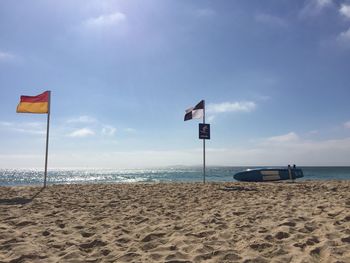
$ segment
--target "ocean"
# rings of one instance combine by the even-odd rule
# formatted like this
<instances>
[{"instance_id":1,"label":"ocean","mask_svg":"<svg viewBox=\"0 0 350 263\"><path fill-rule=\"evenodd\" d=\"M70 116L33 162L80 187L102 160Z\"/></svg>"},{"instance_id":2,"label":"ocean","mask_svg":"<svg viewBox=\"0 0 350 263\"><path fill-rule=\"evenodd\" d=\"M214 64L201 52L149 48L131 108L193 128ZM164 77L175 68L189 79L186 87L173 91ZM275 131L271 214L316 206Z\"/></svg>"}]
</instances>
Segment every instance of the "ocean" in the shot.
<instances>
[{"instance_id":1,"label":"ocean","mask_svg":"<svg viewBox=\"0 0 350 263\"><path fill-rule=\"evenodd\" d=\"M146 169L56 169L48 171L47 184L74 184L97 183L120 183L143 182L203 182L203 172L201 167L176 167L172 168ZM33 169L0 169L0 186L11 186L38 185L42 184L44 175L43 170ZM350 180L350 167L298 167L303 169L304 174L304 178L298 179L298 181L307 180ZM260 167L207 167L206 174L206 181L211 182L234 182L233 175L238 172L250 168L262 168Z\"/></svg>"}]
</instances>

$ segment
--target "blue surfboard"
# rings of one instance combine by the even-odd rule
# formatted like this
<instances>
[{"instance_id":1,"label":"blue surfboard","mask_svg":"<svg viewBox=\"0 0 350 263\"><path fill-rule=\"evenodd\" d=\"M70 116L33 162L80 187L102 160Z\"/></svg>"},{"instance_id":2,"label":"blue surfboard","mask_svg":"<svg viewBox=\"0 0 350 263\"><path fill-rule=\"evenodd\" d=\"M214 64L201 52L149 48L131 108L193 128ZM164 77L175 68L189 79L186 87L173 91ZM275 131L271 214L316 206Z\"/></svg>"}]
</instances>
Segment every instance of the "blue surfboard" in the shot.
<instances>
[{"instance_id":1,"label":"blue surfboard","mask_svg":"<svg viewBox=\"0 0 350 263\"><path fill-rule=\"evenodd\" d=\"M300 178L304 177L302 169L296 168L292 167L294 168L290 168L290 172L289 173L289 169L270 168L254 169L248 169L248 170L237 173L233 176L237 181L256 182L277 181L282 180L286 180Z\"/></svg>"}]
</instances>

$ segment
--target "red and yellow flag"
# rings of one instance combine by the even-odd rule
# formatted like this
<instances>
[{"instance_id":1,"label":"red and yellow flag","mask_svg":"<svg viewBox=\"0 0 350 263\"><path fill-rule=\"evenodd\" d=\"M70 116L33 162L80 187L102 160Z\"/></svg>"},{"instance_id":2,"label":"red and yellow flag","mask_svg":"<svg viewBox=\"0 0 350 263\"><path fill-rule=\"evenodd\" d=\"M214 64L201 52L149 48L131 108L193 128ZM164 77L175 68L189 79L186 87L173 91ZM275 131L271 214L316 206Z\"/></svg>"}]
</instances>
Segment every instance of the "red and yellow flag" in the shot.
<instances>
[{"instance_id":1,"label":"red and yellow flag","mask_svg":"<svg viewBox=\"0 0 350 263\"><path fill-rule=\"evenodd\" d=\"M47 113L50 111L49 110L50 91L46 91L36 96L21 96L20 98L20 102L17 107L17 113Z\"/></svg>"}]
</instances>

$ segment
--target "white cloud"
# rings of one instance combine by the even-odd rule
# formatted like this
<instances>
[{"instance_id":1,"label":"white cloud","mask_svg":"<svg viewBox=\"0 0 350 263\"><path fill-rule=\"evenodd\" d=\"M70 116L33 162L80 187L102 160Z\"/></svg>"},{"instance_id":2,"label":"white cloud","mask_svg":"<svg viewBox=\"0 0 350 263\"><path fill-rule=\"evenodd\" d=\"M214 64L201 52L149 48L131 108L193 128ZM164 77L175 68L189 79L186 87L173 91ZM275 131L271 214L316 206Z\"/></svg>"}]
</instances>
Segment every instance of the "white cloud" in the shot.
<instances>
[{"instance_id":1,"label":"white cloud","mask_svg":"<svg viewBox=\"0 0 350 263\"><path fill-rule=\"evenodd\" d=\"M350 129L350 121L348 121L344 123L344 127L348 129Z\"/></svg>"},{"instance_id":2,"label":"white cloud","mask_svg":"<svg viewBox=\"0 0 350 263\"><path fill-rule=\"evenodd\" d=\"M294 132L289 132L289 133L282 135L270 137L265 140L266 142L271 143L282 143L295 142L299 140L299 136Z\"/></svg>"},{"instance_id":3,"label":"white cloud","mask_svg":"<svg viewBox=\"0 0 350 263\"><path fill-rule=\"evenodd\" d=\"M32 134L39 135L46 134L46 130L33 130L22 128L13 128L13 132L14 131L22 133Z\"/></svg>"},{"instance_id":4,"label":"white cloud","mask_svg":"<svg viewBox=\"0 0 350 263\"><path fill-rule=\"evenodd\" d=\"M0 51L0 64L1 62L6 63L17 63L22 61L20 57L12 53L8 52Z\"/></svg>"},{"instance_id":5,"label":"white cloud","mask_svg":"<svg viewBox=\"0 0 350 263\"><path fill-rule=\"evenodd\" d=\"M255 110L256 108L256 103L251 101L242 101L240 102L226 102L215 104L209 104L208 107L208 113L216 113L235 112L250 112Z\"/></svg>"},{"instance_id":6,"label":"white cloud","mask_svg":"<svg viewBox=\"0 0 350 263\"><path fill-rule=\"evenodd\" d=\"M83 115L84 116L75 117L77 118L72 118L67 120L67 123L95 123L98 121L94 118L89 116Z\"/></svg>"},{"instance_id":7,"label":"white cloud","mask_svg":"<svg viewBox=\"0 0 350 263\"><path fill-rule=\"evenodd\" d=\"M215 115L209 115L207 118L208 123L209 122L213 122L215 118Z\"/></svg>"},{"instance_id":8,"label":"white cloud","mask_svg":"<svg viewBox=\"0 0 350 263\"><path fill-rule=\"evenodd\" d=\"M8 127L12 126L12 123L8 122L1 121L0 124L0 126L4 127Z\"/></svg>"},{"instance_id":9,"label":"white cloud","mask_svg":"<svg viewBox=\"0 0 350 263\"><path fill-rule=\"evenodd\" d=\"M22 133L37 135L46 134L46 132L45 123L35 122L17 122L19 123L11 122L6 122L2 121L1 123L0 121L0 129L10 130L10 131Z\"/></svg>"},{"instance_id":10,"label":"white cloud","mask_svg":"<svg viewBox=\"0 0 350 263\"><path fill-rule=\"evenodd\" d=\"M105 14L97 17L93 17L86 20L83 23L86 27L91 28L97 28L114 26L119 24L126 20L126 16L124 13L118 12L114 12L116 13L109 14Z\"/></svg>"},{"instance_id":11,"label":"white cloud","mask_svg":"<svg viewBox=\"0 0 350 263\"><path fill-rule=\"evenodd\" d=\"M321 7L321 8L326 6L330 6L328 5L332 4L333 0L315 0L310 2L315 2L317 6Z\"/></svg>"},{"instance_id":12,"label":"white cloud","mask_svg":"<svg viewBox=\"0 0 350 263\"><path fill-rule=\"evenodd\" d=\"M296 141L289 141L278 143L273 142L257 143L253 145L247 145L243 147L213 148L207 147L207 166L214 165L236 166L251 165L255 166L266 165L285 165L289 164L306 165L349 165L350 147L350 138L346 138L335 140L322 140L324 141L311 140L307 141L300 138ZM101 167L106 168L146 168L177 165L202 165L202 148L194 148L190 149L168 150L169 151L156 150L152 151L142 150L111 152L107 151L99 152L73 152L58 154L51 153L50 163L51 167L86 167L97 168ZM10 160L6 154L0 160L0 167L10 166L17 167L16 160ZM42 156L38 155L37 159L26 162L29 166L41 166Z\"/></svg>"},{"instance_id":13,"label":"white cloud","mask_svg":"<svg viewBox=\"0 0 350 263\"><path fill-rule=\"evenodd\" d=\"M92 130L88 128L81 128L83 129L79 129L74 131L67 135L70 137L74 137L79 138L95 135L95 132Z\"/></svg>"},{"instance_id":14,"label":"white cloud","mask_svg":"<svg viewBox=\"0 0 350 263\"><path fill-rule=\"evenodd\" d=\"M350 155L350 138L321 140L306 140L300 137L295 132L291 132L284 135L276 136L263 139L263 141L253 143L252 145L239 148L208 149L207 157L210 161L217 165L252 165L256 166L265 165L285 165L289 164L306 165L331 165L350 165L349 161L347 157Z\"/></svg>"},{"instance_id":15,"label":"white cloud","mask_svg":"<svg viewBox=\"0 0 350 263\"><path fill-rule=\"evenodd\" d=\"M344 31L339 33L335 38L328 42L325 42L326 45L331 45L331 47L334 47L342 49L347 50L350 48L350 26L348 29ZM343 4L339 10L339 13L343 16L348 19L350 19L350 5L347 5Z\"/></svg>"},{"instance_id":16,"label":"white cloud","mask_svg":"<svg viewBox=\"0 0 350 263\"><path fill-rule=\"evenodd\" d=\"M6 52L1 52L0 50L0 61L8 61L14 59L15 56L13 54Z\"/></svg>"},{"instance_id":17,"label":"white cloud","mask_svg":"<svg viewBox=\"0 0 350 263\"><path fill-rule=\"evenodd\" d=\"M115 135L116 132L116 128L112 126L106 125L102 128L102 134L104 135L111 136Z\"/></svg>"},{"instance_id":18,"label":"white cloud","mask_svg":"<svg viewBox=\"0 0 350 263\"><path fill-rule=\"evenodd\" d=\"M350 5L347 5L343 4L339 10L340 14L341 14L347 18L350 19Z\"/></svg>"},{"instance_id":19,"label":"white cloud","mask_svg":"<svg viewBox=\"0 0 350 263\"><path fill-rule=\"evenodd\" d=\"M306 140L297 135L294 131L287 134L265 138L258 141L248 142L242 147L213 148L207 147L207 162L208 166L213 165L238 166L249 165L257 166L284 165L290 164L305 165L349 165L350 147L350 138L319 140ZM101 167L106 168L147 168L177 165L202 165L202 148L191 148L193 149L161 150L147 150L115 151L103 150L99 152L94 151L60 152L51 152L50 167L85 167L97 168ZM19 152L15 154L0 152L0 167L4 167L8 168L13 167L41 167L42 163L42 154L32 155ZM21 162L17 162L20 158Z\"/></svg>"},{"instance_id":20,"label":"white cloud","mask_svg":"<svg viewBox=\"0 0 350 263\"><path fill-rule=\"evenodd\" d=\"M270 26L279 27L287 27L288 25L287 21L285 19L275 16L268 14L267 14L262 13L255 16L255 20L260 23L265 24Z\"/></svg>"},{"instance_id":21,"label":"white cloud","mask_svg":"<svg viewBox=\"0 0 350 263\"><path fill-rule=\"evenodd\" d=\"M333 0L308 0L305 5L303 9L300 11L299 16L302 18L307 18L311 16L316 16L320 14L325 9L333 5Z\"/></svg>"},{"instance_id":22,"label":"white cloud","mask_svg":"<svg viewBox=\"0 0 350 263\"><path fill-rule=\"evenodd\" d=\"M338 45L339 43L342 47L346 48L349 48L348 44L350 43L350 27L349 29L345 31L340 33L337 38L336 41L337 39Z\"/></svg>"}]
</instances>

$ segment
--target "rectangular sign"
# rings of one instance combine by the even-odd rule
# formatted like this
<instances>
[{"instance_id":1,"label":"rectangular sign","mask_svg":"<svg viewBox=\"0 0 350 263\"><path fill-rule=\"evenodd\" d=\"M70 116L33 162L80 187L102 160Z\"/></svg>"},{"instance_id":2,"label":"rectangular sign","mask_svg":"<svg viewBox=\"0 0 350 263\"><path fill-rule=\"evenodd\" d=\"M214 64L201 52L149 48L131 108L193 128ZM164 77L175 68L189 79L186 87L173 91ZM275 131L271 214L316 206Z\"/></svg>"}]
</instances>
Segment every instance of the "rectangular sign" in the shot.
<instances>
[{"instance_id":1,"label":"rectangular sign","mask_svg":"<svg viewBox=\"0 0 350 263\"><path fill-rule=\"evenodd\" d=\"M199 126L199 139L210 139L210 124L204 124L200 123Z\"/></svg>"}]
</instances>

